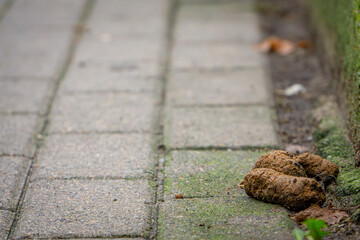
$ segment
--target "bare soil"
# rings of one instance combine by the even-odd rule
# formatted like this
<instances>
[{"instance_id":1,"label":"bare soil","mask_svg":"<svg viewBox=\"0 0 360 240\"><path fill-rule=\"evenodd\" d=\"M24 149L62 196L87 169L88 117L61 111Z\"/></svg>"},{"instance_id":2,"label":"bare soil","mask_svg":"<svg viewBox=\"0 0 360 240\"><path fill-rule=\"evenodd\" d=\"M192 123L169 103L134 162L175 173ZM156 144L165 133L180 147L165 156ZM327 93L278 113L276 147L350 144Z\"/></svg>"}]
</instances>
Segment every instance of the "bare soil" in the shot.
<instances>
[{"instance_id":1,"label":"bare soil","mask_svg":"<svg viewBox=\"0 0 360 240\"><path fill-rule=\"evenodd\" d=\"M312 135L314 124L312 117L312 111L318 99L323 96L329 96L333 95L330 82L325 76L322 66L327 63L321 63L320 59L317 54L316 47L312 44L307 48L299 48L294 52L285 56L274 53L269 53L268 56L270 67L270 72L273 80L275 105L278 123L278 132L284 145L286 150L293 151L316 153L313 142ZM294 42L305 41L315 42L310 30L309 18L305 10L298 1L280 0L257 0L256 7L260 16L260 25L265 39L268 37L273 36ZM358 239L359 235L359 226L347 220L333 226L329 230L333 233L323 239ZM302 84L306 89L306 93L290 96L285 96L282 91L294 84ZM332 203L327 201L326 206ZM335 197L330 196L329 201Z\"/></svg>"}]
</instances>

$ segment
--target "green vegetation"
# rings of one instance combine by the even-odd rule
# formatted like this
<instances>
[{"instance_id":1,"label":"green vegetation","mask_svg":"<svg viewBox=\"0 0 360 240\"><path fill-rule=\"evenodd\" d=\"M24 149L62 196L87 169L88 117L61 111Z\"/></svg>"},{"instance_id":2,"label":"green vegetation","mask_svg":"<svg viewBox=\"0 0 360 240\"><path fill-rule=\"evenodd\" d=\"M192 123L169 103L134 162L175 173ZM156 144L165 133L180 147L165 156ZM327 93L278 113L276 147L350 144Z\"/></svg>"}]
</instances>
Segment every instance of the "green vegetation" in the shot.
<instances>
[{"instance_id":1,"label":"green vegetation","mask_svg":"<svg viewBox=\"0 0 360 240\"><path fill-rule=\"evenodd\" d=\"M303 240L305 236L308 240L319 240L324 239L322 238L330 233L321 230L328 227L327 226L324 220L319 220L311 218L303 222L303 223L307 228L309 230L304 231L300 229L294 229L293 234L296 240Z\"/></svg>"},{"instance_id":2,"label":"green vegetation","mask_svg":"<svg viewBox=\"0 0 360 240\"><path fill-rule=\"evenodd\" d=\"M353 204L360 203L360 169L354 168L353 156L353 152L348 140L346 138L346 133L345 129L341 127L340 120L332 117L330 117L323 120L319 125L313 135L314 137L316 148L319 155L337 164L341 170L337 180L338 184L337 191L340 196L350 198Z\"/></svg>"},{"instance_id":3,"label":"green vegetation","mask_svg":"<svg viewBox=\"0 0 360 240\"><path fill-rule=\"evenodd\" d=\"M351 139L358 150L360 143L360 58L359 48L360 44L360 0L308 0L308 4L313 11L314 21L320 28L326 26L327 31L321 30L323 33L320 40L325 42L323 46L329 46L329 40L334 42L334 46L330 46L335 48L334 56L330 56L335 66L331 66L339 73L333 86L338 90L339 100L348 107L348 114L350 135ZM322 49L327 52L332 52L328 49ZM343 97L345 94L346 98Z\"/></svg>"}]
</instances>

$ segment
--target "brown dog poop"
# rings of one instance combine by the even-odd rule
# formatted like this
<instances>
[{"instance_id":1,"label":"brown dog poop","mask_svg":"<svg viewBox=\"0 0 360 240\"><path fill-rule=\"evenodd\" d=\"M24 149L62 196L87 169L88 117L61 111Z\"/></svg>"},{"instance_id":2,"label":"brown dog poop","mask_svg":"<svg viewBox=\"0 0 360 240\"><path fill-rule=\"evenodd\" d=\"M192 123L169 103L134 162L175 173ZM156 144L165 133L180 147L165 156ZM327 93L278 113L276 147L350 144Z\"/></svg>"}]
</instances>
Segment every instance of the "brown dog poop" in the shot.
<instances>
[{"instance_id":1,"label":"brown dog poop","mask_svg":"<svg viewBox=\"0 0 360 240\"><path fill-rule=\"evenodd\" d=\"M326 201L325 189L328 184L335 180L339 172L339 168L335 164L316 155L308 153L304 153L297 156L282 150L275 150L261 156L255 164L254 168L246 175L244 180L241 184L249 196L267 202L276 203L282 205L291 210L298 211L302 210L308 207L312 204L318 204L320 205Z\"/></svg>"},{"instance_id":2,"label":"brown dog poop","mask_svg":"<svg viewBox=\"0 0 360 240\"><path fill-rule=\"evenodd\" d=\"M291 176L268 168L255 168L248 173L242 183L246 192L250 197L267 202L280 204L293 211L299 211L308 207L314 203L323 204L326 199L325 192L319 182L311 178Z\"/></svg>"},{"instance_id":3,"label":"brown dog poop","mask_svg":"<svg viewBox=\"0 0 360 240\"><path fill-rule=\"evenodd\" d=\"M296 161L304 168L308 176L308 177L329 176L336 178L339 173L339 169L338 166L331 162L325 159L324 159L317 155L315 155L308 153L303 153L296 157Z\"/></svg>"},{"instance_id":4,"label":"brown dog poop","mask_svg":"<svg viewBox=\"0 0 360 240\"><path fill-rule=\"evenodd\" d=\"M254 168L268 168L289 175L301 177L307 177L307 175L304 169L295 159L294 155L291 154L285 151L277 150L273 150L275 151L272 151L267 154L262 155L259 159L255 164Z\"/></svg>"}]
</instances>

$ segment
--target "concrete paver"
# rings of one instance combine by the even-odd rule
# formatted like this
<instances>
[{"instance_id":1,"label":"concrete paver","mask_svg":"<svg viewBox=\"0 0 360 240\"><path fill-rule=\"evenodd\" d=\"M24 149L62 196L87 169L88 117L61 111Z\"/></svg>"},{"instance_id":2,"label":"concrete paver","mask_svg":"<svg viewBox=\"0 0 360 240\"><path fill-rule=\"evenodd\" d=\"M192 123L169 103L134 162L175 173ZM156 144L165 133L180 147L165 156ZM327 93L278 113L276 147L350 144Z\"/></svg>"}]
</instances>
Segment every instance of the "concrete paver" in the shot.
<instances>
[{"instance_id":1,"label":"concrete paver","mask_svg":"<svg viewBox=\"0 0 360 240\"><path fill-rule=\"evenodd\" d=\"M219 42L236 41L242 41L252 43L260 40L260 33L258 29L257 15L251 11L252 7L251 1L233 1L220 4L183 4L178 12L180 21L178 21L175 34L177 42L215 41Z\"/></svg>"},{"instance_id":2,"label":"concrete paver","mask_svg":"<svg viewBox=\"0 0 360 240\"><path fill-rule=\"evenodd\" d=\"M249 68L235 71L205 72L175 73L171 76L168 91L169 100L170 104L179 105L220 105L243 104L266 104L270 103L272 99L270 95L268 86L269 82L265 72L261 70L257 70Z\"/></svg>"},{"instance_id":3,"label":"concrete paver","mask_svg":"<svg viewBox=\"0 0 360 240\"><path fill-rule=\"evenodd\" d=\"M48 94L49 83L48 81L25 79L10 79L6 80L0 80L0 112L10 113L19 112L28 112L32 113L39 112L43 113L46 110L44 105L45 99Z\"/></svg>"},{"instance_id":4,"label":"concrete paver","mask_svg":"<svg viewBox=\"0 0 360 240\"><path fill-rule=\"evenodd\" d=\"M294 226L288 217L288 213L282 208L278 206L260 202L250 198L245 194L240 197L232 197L204 199L205 198L193 199L186 199L167 201L161 205L159 216L160 216L159 239L267 239L265 240L279 239L283 240L292 238L290 230Z\"/></svg>"},{"instance_id":5,"label":"concrete paver","mask_svg":"<svg viewBox=\"0 0 360 240\"><path fill-rule=\"evenodd\" d=\"M244 68L246 67L261 68L263 64L263 59L259 52L253 49L253 44L246 44L230 43L224 44L210 44L200 43L198 44L179 44L174 47L173 58L173 67L174 71L182 71L194 69L220 69Z\"/></svg>"},{"instance_id":6,"label":"concrete paver","mask_svg":"<svg viewBox=\"0 0 360 240\"><path fill-rule=\"evenodd\" d=\"M16 28L19 26L50 26L53 28L66 27L72 27L73 24L77 22L78 18L81 13L82 7L84 6L85 0L53 0L50 2L46 0L34 0L30 1L26 0L16 0L14 4L4 20L3 25L7 23L11 24L11 28Z\"/></svg>"},{"instance_id":7,"label":"concrete paver","mask_svg":"<svg viewBox=\"0 0 360 240\"><path fill-rule=\"evenodd\" d=\"M99 39L89 38L85 38L78 50L77 53L78 56L85 60L90 59L95 59L99 61L119 61L140 60L157 61L160 48L160 44L156 41L145 39L135 39L131 38L127 39L121 38L111 38L106 35L100 35Z\"/></svg>"},{"instance_id":8,"label":"concrete paver","mask_svg":"<svg viewBox=\"0 0 360 240\"><path fill-rule=\"evenodd\" d=\"M122 64L102 65L93 64L90 62L86 61L82 63L71 67L63 84L61 91L66 92L76 92L115 91L128 91L133 92L154 91L155 87L155 83L158 78L155 76L143 76L144 72L138 69L137 65L126 64L120 65Z\"/></svg>"},{"instance_id":9,"label":"concrete paver","mask_svg":"<svg viewBox=\"0 0 360 240\"><path fill-rule=\"evenodd\" d=\"M4 210L0 210L0 238L5 240L9 232L12 220L13 220L14 214L13 212Z\"/></svg>"},{"instance_id":10,"label":"concrete paver","mask_svg":"<svg viewBox=\"0 0 360 240\"><path fill-rule=\"evenodd\" d=\"M0 59L0 76L9 77L23 76L27 77L50 78L57 77L60 71L59 67L65 57L64 53L69 46L71 38L71 32L63 30L62 33L58 31L44 31L40 29L33 29L19 30L15 29L5 30L0 25L0 45L4 47L0 49L1 58ZM55 51L53 46L57 46L56 51ZM24 44L24 42L29 42L29 44Z\"/></svg>"},{"instance_id":11,"label":"concrete paver","mask_svg":"<svg viewBox=\"0 0 360 240\"><path fill-rule=\"evenodd\" d=\"M37 0L31 3L23 0L16 2L2 22L0 26L0 56L0 76L27 76L47 78L56 77L60 72L60 66L64 61L66 50L69 48L72 34L72 28L79 16L84 1L62 1L56 0L51 2L42 0ZM67 23L59 29L53 25ZM63 9L71 9L65 11Z\"/></svg>"},{"instance_id":12,"label":"concrete paver","mask_svg":"<svg viewBox=\"0 0 360 240\"><path fill-rule=\"evenodd\" d=\"M16 238L27 237L33 238L80 237L97 237L101 236L106 237L125 235L140 236L148 226L149 210L149 206L145 203L151 201L151 190L146 180L113 180L109 181L105 180L95 180L91 181L85 180L55 180L53 181L41 180L30 184L24 203L21 215L16 231Z\"/></svg>"},{"instance_id":13,"label":"concrete paver","mask_svg":"<svg viewBox=\"0 0 360 240\"><path fill-rule=\"evenodd\" d=\"M272 120L272 113L267 107L257 106L241 106L237 107L205 107L175 108L169 111L169 119L167 123L168 145L172 148L197 147L227 147L231 148L251 146L277 146L278 142Z\"/></svg>"},{"instance_id":14,"label":"concrete paver","mask_svg":"<svg viewBox=\"0 0 360 240\"><path fill-rule=\"evenodd\" d=\"M85 95L64 95L56 103L53 109L51 120L50 132L91 132L114 131L123 131L127 132L136 131L140 132L145 131L150 131L152 122L151 117L153 107L155 103L152 94L103 94L96 93Z\"/></svg>"},{"instance_id":15,"label":"concrete paver","mask_svg":"<svg viewBox=\"0 0 360 240\"><path fill-rule=\"evenodd\" d=\"M34 132L36 127L37 115L33 114L28 114L26 115L0 115L0 154L7 154L14 155L12 154L31 156L36 148L31 143Z\"/></svg>"},{"instance_id":16,"label":"concrete paver","mask_svg":"<svg viewBox=\"0 0 360 240\"><path fill-rule=\"evenodd\" d=\"M87 27L90 31L90 35L101 35L106 34L112 36L124 36L127 38L132 37L137 38L141 37L142 38L161 39L164 31L166 22L164 21L168 2L165 0L157 0L151 1L151 4L147 4L146 0L139 0L135 1L129 0L124 1L110 0L105 1L97 1L94 10Z\"/></svg>"},{"instance_id":17,"label":"concrete paver","mask_svg":"<svg viewBox=\"0 0 360 240\"><path fill-rule=\"evenodd\" d=\"M30 166L30 159L21 157L0 157L0 208L9 209L15 211L21 193L24 186L25 181L25 177Z\"/></svg>"},{"instance_id":18,"label":"concrete paver","mask_svg":"<svg viewBox=\"0 0 360 240\"><path fill-rule=\"evenodd\" d=\"M113 134L75 134L65 135L61 134L59 135L52 135L47 138L45 144L39 153L38 160L34 167L35 168L33 178L47 178L60 177L64 178L79 177L137 177L144 176L147 170L151 169L152 165L150 142L150 136L138 134L123 135Z\"/></svg>"},{"instance_id":19,"label":"concrete paver","mask_svg":"<svg viewBox=\"0 0 360 240\"><path fill-rule=\"evenodd\" d=\"M233 196L243 195L243 190L240 190L237 186L252 167L257 160L264 152L250 151L173 151L167 158L165 170L165 199L174 199L174 194L181 194L185 198Z\"/></svg>"}]
</instances>

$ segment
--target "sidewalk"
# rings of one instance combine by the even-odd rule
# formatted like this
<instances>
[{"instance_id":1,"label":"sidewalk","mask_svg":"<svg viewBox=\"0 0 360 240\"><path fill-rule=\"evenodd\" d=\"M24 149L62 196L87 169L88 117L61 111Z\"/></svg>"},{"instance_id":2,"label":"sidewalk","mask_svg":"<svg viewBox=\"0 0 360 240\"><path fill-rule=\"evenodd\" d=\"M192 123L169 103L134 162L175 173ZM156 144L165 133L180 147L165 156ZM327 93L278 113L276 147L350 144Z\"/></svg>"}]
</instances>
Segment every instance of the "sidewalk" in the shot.
<instances>
[{"instance_id":1,"label":"sidewalk","mask_svg":"<svg viewBox=\"0 0 360 240\"><path fill-rule=\"evenodd\" d=\"M271 88L266 59L252 47L261 37L252 0L122 0L23 0L3 1L0 26L0 239L87 239L91 238L146 239L291 239L292 224L283 208L251 199L237 186L255 162L267 149L280 147L276 132ZM175 199L179 193L183 198Z\"/></svg>"}]
</instances>

